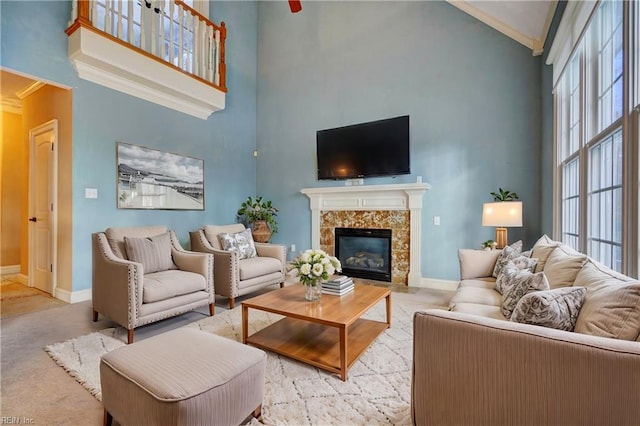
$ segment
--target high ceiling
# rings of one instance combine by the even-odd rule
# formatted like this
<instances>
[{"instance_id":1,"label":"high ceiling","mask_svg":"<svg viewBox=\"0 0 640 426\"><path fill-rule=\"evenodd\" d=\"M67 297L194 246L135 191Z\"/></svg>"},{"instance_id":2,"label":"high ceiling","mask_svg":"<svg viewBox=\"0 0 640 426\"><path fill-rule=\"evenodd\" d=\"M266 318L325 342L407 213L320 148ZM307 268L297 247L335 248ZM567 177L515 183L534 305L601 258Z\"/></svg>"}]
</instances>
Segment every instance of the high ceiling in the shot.
<instances>
[{"instance_id":1,"label":"high ceiling","mask_svg":"<svg viewBox=\"0 0 640 426\"><path fill-rule=\"evenodd\" d=\"M553 15L557 4L557 0L495 0L491 1L481 0L446 0L452 5L528 47L534 55L539 55L542 50ZM19 94L27 91L36 81L16 74L0 70L1 102L3 106L9 105L18 106L22 103Z\"/></svg>"},{"instance_id":2,"label":"high ceiling","mask_svg":"<svg viewBox=\"0 0 640 426\"><path fill-rule=\"evenodd\" d=\"M505 1L495 0L491 1L481 0L447 0L449 3L531 49L534 55L541 54L557 4L557 0L513 0Z\"/></svg>"}]
</instances>

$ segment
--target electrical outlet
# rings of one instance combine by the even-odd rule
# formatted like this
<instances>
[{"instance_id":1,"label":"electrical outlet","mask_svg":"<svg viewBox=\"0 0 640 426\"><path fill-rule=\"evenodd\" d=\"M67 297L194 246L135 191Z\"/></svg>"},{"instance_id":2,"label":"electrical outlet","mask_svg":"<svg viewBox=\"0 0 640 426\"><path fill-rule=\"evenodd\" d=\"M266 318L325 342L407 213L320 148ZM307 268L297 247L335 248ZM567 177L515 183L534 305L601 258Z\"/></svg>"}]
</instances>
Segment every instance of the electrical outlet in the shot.
<instances>
[{"instance_id":1,"label":"electrical outlet","mask_svg":"<svg viewBox=\"0 0 640 426\"><path fill-rule=\"evenodd\" d=\"M296 246L295 244L291 244L290 250L292 251L290 252L295 252L296 250Z\"/></svg>"},{"instance_id":2,"label":"electrical outlet","mask_svg":"<svg viewBox=\"0 0 640 426\"><path fill-rule=\"evenodd\" d=\"M440 226L440 217L438 216L434 216L433 219L433 224L436 226Z\"/></svg>"}]
</instances>

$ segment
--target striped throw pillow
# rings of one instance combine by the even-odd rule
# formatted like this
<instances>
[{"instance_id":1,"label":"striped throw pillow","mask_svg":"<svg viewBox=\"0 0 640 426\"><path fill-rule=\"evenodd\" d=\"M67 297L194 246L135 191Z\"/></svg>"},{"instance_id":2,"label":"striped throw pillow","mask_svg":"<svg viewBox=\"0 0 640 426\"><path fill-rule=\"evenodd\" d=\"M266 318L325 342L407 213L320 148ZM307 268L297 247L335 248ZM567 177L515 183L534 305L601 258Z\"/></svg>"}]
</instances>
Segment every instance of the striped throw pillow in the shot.
<instances>
[{"instance_id":1,"label":"striped throw pillow","mask_svg":"<svg viewBox=\"0 0 640 426\"><path fill-rule=\"evenodd\" d=\"M143 264L143 273L145 274L177 268L172 259L172 250L169 232L155 236L144 238L130 238L125 236L124 240L129 260Z\"/></svg>"}]
</instances>

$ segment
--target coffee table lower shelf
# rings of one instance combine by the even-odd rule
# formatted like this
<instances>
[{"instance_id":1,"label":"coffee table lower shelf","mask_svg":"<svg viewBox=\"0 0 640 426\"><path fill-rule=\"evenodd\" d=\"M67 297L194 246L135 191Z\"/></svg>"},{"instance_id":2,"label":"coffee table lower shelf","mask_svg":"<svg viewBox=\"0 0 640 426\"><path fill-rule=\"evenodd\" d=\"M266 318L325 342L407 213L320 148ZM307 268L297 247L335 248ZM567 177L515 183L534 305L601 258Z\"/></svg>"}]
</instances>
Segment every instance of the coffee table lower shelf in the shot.
<instances>
[{"instance_id":1,"label":"coffee table lower shelf","mask_svg":"<svg viewBox=\"0 0 640 426\"><path fill-rule=\"evenodd\" d=\"M387 323L359 318L346 330L346 361L344 366L341 362L340 328L293 318L286 317L247 337L246 343L280 354L340 375L342 380L346 380L347 371L379 335L389 327Z\"/></svg>"}]
</instances>

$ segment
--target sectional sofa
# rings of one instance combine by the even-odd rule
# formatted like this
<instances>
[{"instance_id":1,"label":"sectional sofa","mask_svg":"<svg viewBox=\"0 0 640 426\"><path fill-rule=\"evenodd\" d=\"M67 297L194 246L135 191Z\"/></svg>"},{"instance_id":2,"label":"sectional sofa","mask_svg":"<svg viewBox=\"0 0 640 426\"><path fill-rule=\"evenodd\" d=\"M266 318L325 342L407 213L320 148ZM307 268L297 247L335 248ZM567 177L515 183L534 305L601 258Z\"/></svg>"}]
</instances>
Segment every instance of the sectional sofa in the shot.
<instances>
[{"instance_id":1,"label":"sectional sofa","mask_svg":"<svg viewBox=\"0 0 640 426\"><path fill-rule=\"evenodd\" d=\"M611 425L640 424L640 282L616 272L562 244L543 235L530 252L506 258L505 251L514 251L509 247L501 251L459 250L461 280L449 311L429 310L415 314L412 389L412 414L414 424L535 425ZM514 292L503 281L508 274L540 278L537 283L548 288L541 290L525 289L510 310L504 308ZM517 257L525 263L524 271L516 271Z\"/></svg>"}]
</instances>

